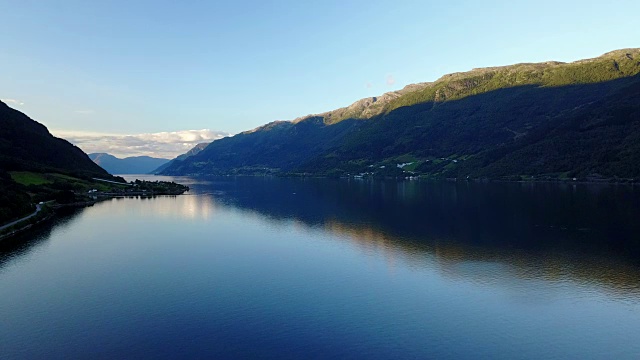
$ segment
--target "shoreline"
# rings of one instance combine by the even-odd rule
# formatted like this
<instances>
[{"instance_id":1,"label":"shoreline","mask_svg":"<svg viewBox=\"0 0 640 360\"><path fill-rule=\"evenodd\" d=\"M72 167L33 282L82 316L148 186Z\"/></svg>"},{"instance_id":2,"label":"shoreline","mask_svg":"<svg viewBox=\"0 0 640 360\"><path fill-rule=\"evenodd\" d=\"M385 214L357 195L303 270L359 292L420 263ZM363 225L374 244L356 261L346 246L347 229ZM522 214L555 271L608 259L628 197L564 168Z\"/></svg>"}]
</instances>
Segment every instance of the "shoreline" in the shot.
<instances>
[{"instance_id":1,"label":"shoreline","mask_svg":"<svg viewBox=\"0 0 640 360\"><path fill-rule=\"evenodd\" d=\"M176 196L184 194L184 192L151 193L143 192L121 193L95 193L96 199L94 199L63 204L58 203L38 205L39 207L37 211L27 216L0 226L4 230L0 230L0 243L26 231L32 228L56 217L56 211L65 208L81 208L90 207L100 202L116 198L126 198L128 197L135 198L139 197L143 198L159 196ZM38 218L39 213L44 213L42 218Z\"/></svg>"},{"instance_id":2,"label":"shoreline","mask_svg":"<svg viewBox=\"0 0 640 360\"><path fill-rule=\"evenodd\" d=\"M162 176L182 176L197 179L204 179L214 177L226 178L231 177L264 177L287 178L328 179L359 180L385 180L408 181L426 181L459 182L490 183L528 183L532 184L541 183L566 184L597 185L629 185L633 186L640 185L640 179L632 178L613 178L586 180L584 179L573 179L569 178L563 179L558 178L522 179L475 178L449 178L431 177L423 175L419 175L408 177L378 176L365 176L353 175L332 177L334 176L302 174L288 174L228 174L220 175L202 174L180 175L159 175Z\"/></svg>"},{"instance_id":3,"label":"shoreline","mask_svg":"<svg viewBox=\"0 0 640 360\"><path fill-rule=\"evenodd\" d=\"M3 230L7 225L12 224L9 228L16 226L17 228L7 231L0 230L0 243L31 228L57 216L54 211L65 208L82 208L92 206L96 203L116 198L149 198L157 196L175 196L182 195L187 191L162 192L132 191L128 192L97 192L92 194L95 199L64 204L55 203L50 205L44 204L42 208L49 207L50 213L46 212L44 217L38 219L39 210L27 216L0 226ZM607 179L591 181L576 179L523 179L519 180L499 179L468 179L416 177L411 178L401 177L371 177L345 176L332 179L355 180L389 180L402 181L455 182L490 183L548 184L571 185L632 186L640 186L640 182L635 179ZM223 177L266 177L331 179L333 177L307 175L303 176L288 174L288 176L274 174L272 175L217 175ZM205 175L191 175L196 178L209 177ZM35 222L31 221L36 218Z\"/></svg>"},{"instance_id":4,"label":"shoreline","mask_svg":"<svg viewBox=\"0 0 640 360\"><path fill-rule=\"evenodd\" d=\"M38 213L43 211L39 211L27 217L14 221L16 223L10 223L9 230L5 232L0 233L0 244L4 241L24 232L49 220L53 219L56 215L53 207L50 208L51 211L44 211L44 216L40 218L37 217Z\"/></svg>"}]
</instances>

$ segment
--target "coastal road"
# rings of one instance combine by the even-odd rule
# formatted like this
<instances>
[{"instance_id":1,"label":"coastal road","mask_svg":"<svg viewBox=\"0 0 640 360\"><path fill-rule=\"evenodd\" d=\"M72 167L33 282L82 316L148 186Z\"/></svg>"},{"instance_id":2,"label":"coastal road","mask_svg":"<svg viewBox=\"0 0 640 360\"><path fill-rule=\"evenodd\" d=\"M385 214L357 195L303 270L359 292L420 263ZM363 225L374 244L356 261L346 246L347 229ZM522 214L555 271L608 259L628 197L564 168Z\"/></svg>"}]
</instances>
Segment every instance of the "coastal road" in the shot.
<instances>
[{"instance_id":1,"label":"coastal road","mask_svg":"<svg viewBox=\"0 0 640 360\"><path fill-rule=\"evenodd\" d=\"M4 230L4 229L14 225L20 222L28 219L36 215L42 209L42 205L38 204L36 206L36 211L33 213L27 216L9 223L4 225L0 226L0 231Z\"/></svg>"}]
</instances>

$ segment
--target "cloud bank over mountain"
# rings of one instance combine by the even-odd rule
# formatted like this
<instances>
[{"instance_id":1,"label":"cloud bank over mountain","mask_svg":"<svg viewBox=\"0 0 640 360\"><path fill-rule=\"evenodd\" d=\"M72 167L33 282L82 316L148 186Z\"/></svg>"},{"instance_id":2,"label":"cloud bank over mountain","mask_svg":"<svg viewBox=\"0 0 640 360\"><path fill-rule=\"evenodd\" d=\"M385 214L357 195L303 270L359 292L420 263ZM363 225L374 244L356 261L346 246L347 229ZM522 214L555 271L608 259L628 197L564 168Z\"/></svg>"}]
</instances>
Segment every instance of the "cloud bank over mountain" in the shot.
<instances>
[{"instance_id":1,"label":"cloud bank over mountain","mask_svg":"<svg viewBox=\"0 0 640 360\"><path fill-rule=\"evenodd\" d=\"M57 130L50 131L56 136L63 138L77 146L87 153L108 153L117 157L144 156L167 158L173 158L188 151L199 143L210 142L228 136L226 132L207 129L200 130L187 130L168 132L133 134L116 134L93 132Z\"/></svg>"}]
</instances>

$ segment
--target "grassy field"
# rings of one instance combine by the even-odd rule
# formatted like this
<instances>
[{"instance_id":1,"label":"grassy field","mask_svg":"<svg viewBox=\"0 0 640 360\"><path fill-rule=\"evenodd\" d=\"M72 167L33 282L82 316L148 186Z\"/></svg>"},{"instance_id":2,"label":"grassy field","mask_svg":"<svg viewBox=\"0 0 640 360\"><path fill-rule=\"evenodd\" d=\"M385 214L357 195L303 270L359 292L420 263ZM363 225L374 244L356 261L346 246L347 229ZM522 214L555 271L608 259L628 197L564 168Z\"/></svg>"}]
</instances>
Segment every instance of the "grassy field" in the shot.
<instances>
[{"instance_id":1,"label":"grassy field","mask_svg":"<svg viewBox=\"0 0 640 360\"><path fill-rule=\"evenodd\" d=\"M99 191L110 191L116 188L127 188L127 185L122 185L108 184L101 182L86 180L59 173L42 173L17 171L9 173L14 181L25 186L44 186L43 188L51 187L59 189L62 183L64 187L78 191L87 191L91 189L95 189Z\"/></svg>"},{"instance_id":2,"label":"grassy field","mask_svg":"<svg viewBox=\"0 0 640 360\"><path fill-rule=\"evenodd\" d=\"M18 183L26 186L31 185L38 185L49 184L53 182L48 177L46 174L30 172L11 172L9 173L14 181Z\"/></svg>"}]
</instances>

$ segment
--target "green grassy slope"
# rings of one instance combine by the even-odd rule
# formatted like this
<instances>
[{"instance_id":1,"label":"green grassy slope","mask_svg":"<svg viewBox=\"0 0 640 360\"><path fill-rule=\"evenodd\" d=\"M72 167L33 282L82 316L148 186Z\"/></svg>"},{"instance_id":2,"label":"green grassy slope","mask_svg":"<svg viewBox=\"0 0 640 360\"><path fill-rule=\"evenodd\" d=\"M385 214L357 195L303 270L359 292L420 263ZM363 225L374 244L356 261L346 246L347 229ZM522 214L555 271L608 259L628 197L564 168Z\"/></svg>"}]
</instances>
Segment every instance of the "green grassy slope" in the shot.
<instances>
[{"instance_id":1,"label":"green grassy slope","mask_svg":"<svg viewBox=\"0 0 640 360\"><path fill-rule=\"evenodd\" d=\"M560 177L570 175L585 176L595 173L610 177L632 177L637 173L631 165L635 147L634 102L640 71L640 49L625 49L608 53L600 57L567 64L555 62L516 65L482 69L447 75L432 83L419 84L375 98L363 99L346 108L289 122L276 123L214 143L201 153L180 163L173 164L164 172L168 174L203 174L260 173L259 169L268 169L272 172L309 173L324 175L366 172L372 168L380 169L384 165L384 175L402 175L404 170L395 170L403 155L416 160L408 169L420 174L444 177L472 176L479 177L499 177L520 175ZM556 147L556 153L542 151L569 140L573 146ZM610 156L597 155L602 147L612 148ZM596 112L601 114L599 120L584 120ZM589 121L610 125L594 127ZM618 148L607 147L607 143L618 144Z\"/></svg>"},{"instance_id":2,"label":"green grassy slope","mask_svg":"<svg viewBox=\"0 0 640 360\"><path fill-rule=\"evenodd\" d=\"M597 157L607 143L616 143L629 149L635 144L631 141L622 142L621 133L632 137L638 132L634 125L633 110L640 78L635 76L602 83L556 87L544 87L526 86L500 90L439 104L429 103L400 108L370 121L358 132L345 137L343 144L330 152L301 165L301 170L325 173L337 169L346 172L365 172L366 165L377 164L409 154L423 163L415 169L419 173L450 177L470 176L475 177L499 177L513 175L538 175L571 171L582 177L594 172L610 177L636 177L630 168L604 172L604 166L609 160ZM592 125L578 125L586 128L573 132L577 116L583 118L597 113L612 117L607 123L615 123L617 127L605 127L601 120L592 120ZM564 144L572 130L572 138L580 142L553 153L549 149L549 144ZM601 133L593 137L586 129L598 122ZM589 168L582 167L585 153L594 159ZM532 145L544 140L547 144L534 151ZM518 150L529 146L527 154ZM492 164L500 160L502 165ZM627 132L620 133L623 126ZM511 153L515 155L502 160Z\"/></svg>"}]
</instances>

